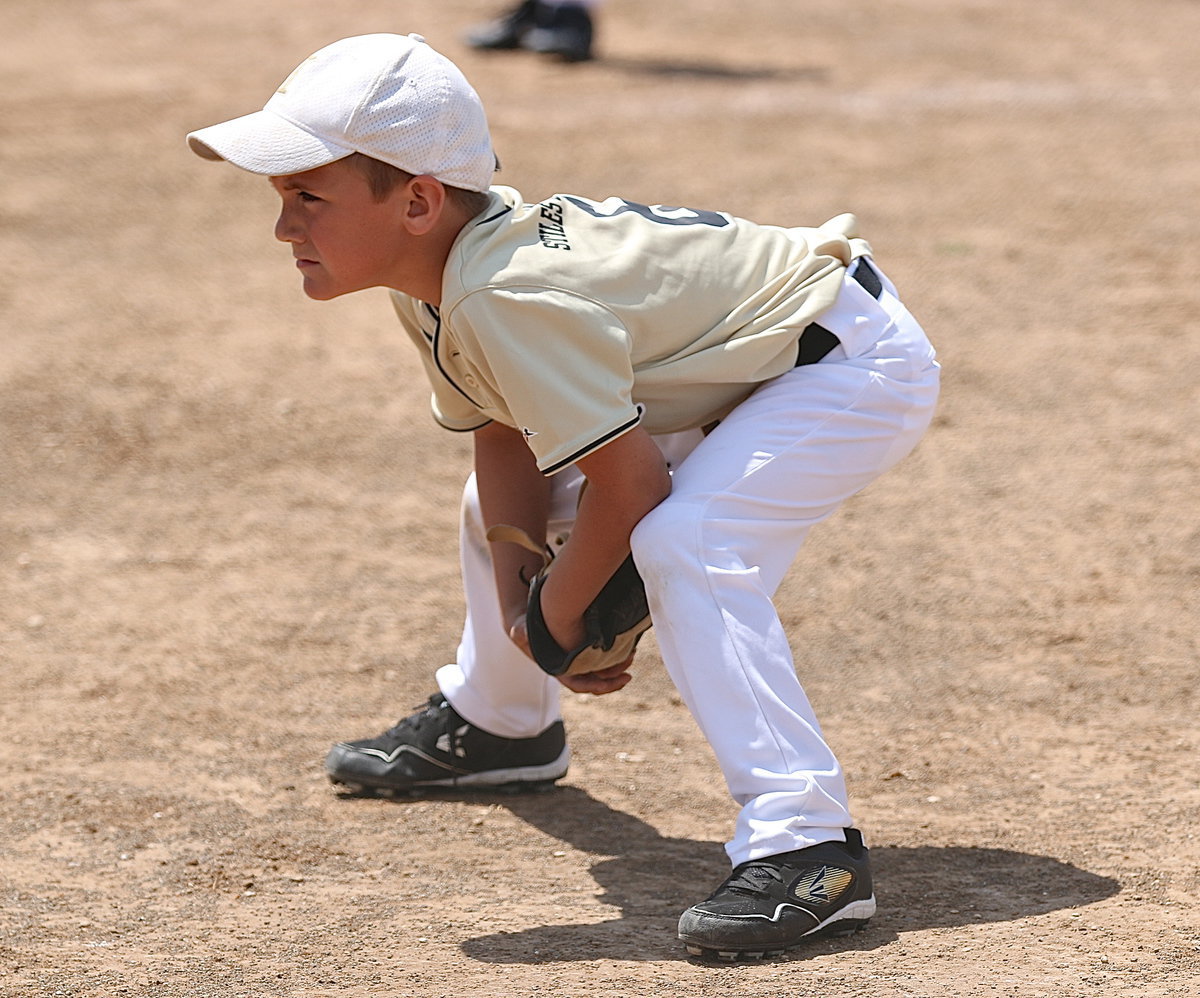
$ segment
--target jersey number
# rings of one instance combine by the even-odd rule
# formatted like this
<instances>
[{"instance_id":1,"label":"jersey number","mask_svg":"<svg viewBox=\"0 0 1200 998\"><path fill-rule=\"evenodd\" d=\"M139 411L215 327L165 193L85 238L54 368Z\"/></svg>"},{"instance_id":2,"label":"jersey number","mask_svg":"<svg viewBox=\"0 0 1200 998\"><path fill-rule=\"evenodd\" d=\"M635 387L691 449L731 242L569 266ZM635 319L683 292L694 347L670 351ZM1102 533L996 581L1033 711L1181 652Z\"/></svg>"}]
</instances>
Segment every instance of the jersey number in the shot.
<instances>
[{"instance_id":1,"label":"jersey number","mask_svg":"<svg viewBox=\"0 0 1200 998\"><path fill-rule=\"evenodd\" d=\"M633 212L652 222L669 225L706 225L714 227L723 227L729 224L730 220L717 212L659 205L647 205L620 199L616 207L610 208L565 195L565 200L596 218L611 218L627 212Z\"/></svg>"}]
</instances>

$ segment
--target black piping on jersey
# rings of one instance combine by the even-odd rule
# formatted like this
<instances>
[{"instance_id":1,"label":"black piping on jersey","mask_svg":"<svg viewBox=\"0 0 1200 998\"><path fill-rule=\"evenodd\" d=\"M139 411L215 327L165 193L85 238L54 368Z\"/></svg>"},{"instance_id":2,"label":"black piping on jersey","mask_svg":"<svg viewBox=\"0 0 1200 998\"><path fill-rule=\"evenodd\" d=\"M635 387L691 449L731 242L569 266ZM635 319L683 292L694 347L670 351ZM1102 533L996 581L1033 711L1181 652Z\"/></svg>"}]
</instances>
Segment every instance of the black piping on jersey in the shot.
<instances>
[{"instance_id":1,"label":"black piping on jersey","mask_svg":"<svg viewBox=\"0 0 1200 998\"><path fill-rule=\"evenodd\" d=\"M489 419L476 426L461 428L452 427L439 422L438 425L451 432L461 433L472 432L485 426L494 421ZM436 324L440 328L440 314L438 309L428 303L423 303L426 311ZM434 352L435 334L428 333L422 325L421 331L431 346L431 352Z\"/></svg>"},{"instance_id":2,"label":"black piping on jersey","mask_svg":"<svg viewBox=\"0 0 1200 998\"><path fill-rule=\"evenodd\" d=\"M611 440L627 431L640 423L645 410L643 404L637 403L635 416L630 420L589 443L569 456L544 469L541 473L545 476L550 476L572 464L589 453L598 449Z\"/></svg>"},{"instance_id":3,"label":"black piping on jersey","mask_svg":"<svg viewBox=\"0 0 1200 998\"><path fill-rule=\"evenodd\" d=\"M423 303L428 316L432 319L435 325L435 330L440 324L440 314L437 308L428 303ZM421 330L427 341L431 344L434 342L434 334L428 333L422 325Z\"/></svg>"},{"instance_id":4,"label":"black piping on jersey","mask_svg":"<svg viewBox=\"0 0 1200 998\"><path fill-rule=\"evenodd\" d=\"M433 360L439 372L444 379L449 384L473 405L477 408L482 408L481 404L470 396L449 374L440 361L439 352L441 325L440 310L428 303L424 303L426 310L435 323L435 328L432 335L425 333L426 338L430 343ZM476 225L482 225L493 221L513 210L511 206L505 205L501 211L480 221ZM470 432L490 423L492 419L488 419L478 426L458 432Z\"/></svg>"},{"instance_id":5,"label":"black piping on jersey","mask_svg":"<svg viewBox=\"0 0 1200 998\"><path fill-rule=\"evenodd\" d=\"M481 403L472 398L450 375L443 366L440 360L439 352L441 325L440 311L427 303L426 308L436 323L434 332L430 340L433 360L439 372L444 379L448 383L473 405L476 409L483 409ZM469 430L477 429L491 421L490 419Z\"/></svg>"},{"instance_id":6,"label":"black piping on jersey","mask_svg":"<svg viewBox=\"0 0 1200 998\"><path fill-rule=\"evenodd\" d=\"M494 420L489 419L484 422L475 426L460 428L451 427L439 422L438 426L445 430L455 433L472 433L479 429L492 423Z\"/></svg>"},{"instance_id":7,"label":"black piping on jersey","mask_svg":"<svg viewBox=\"0 0 1200 998\"><path fill-rule=\"evenodd\" d=\"M506 205L502 210L493 215L479 221L476 225L478 226L487 224L498 219L507 213L513 210L512 206Z\"/></svg>"}]
</instances>

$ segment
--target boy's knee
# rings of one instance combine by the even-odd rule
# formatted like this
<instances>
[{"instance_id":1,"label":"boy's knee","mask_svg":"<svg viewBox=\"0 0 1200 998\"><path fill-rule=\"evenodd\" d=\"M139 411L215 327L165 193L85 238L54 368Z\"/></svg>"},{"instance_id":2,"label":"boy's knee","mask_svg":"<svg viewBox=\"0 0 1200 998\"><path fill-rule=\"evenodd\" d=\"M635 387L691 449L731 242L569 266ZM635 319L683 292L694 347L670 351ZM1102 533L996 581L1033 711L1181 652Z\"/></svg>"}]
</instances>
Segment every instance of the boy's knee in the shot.
<instances>
[{"instance_id":1,"label":"boy's knee","mask_svg":"<svg viewBox=\"0 0 1200 998\"><path fill-rule=\"evenodd\" d=\"M464 485L460 508L460 523L463 530L471 534L478 534L481 538L484 532L481 506L476 481L476 477L473 472L468 477Z\"/></svg>"},{"instance_id":2,"label":"boy's knee","mask_svg":"<svg viewBox=\"0 0 1200 998\"><path fill-rule=\"evenodd\" d=\"M698 514L693 515L687 506L677 506L667 501L650 511L634 528L630 541L634 561L644 578L659 575L666 566L691 557L697 549Z\"/></svg>"}]
</instances>

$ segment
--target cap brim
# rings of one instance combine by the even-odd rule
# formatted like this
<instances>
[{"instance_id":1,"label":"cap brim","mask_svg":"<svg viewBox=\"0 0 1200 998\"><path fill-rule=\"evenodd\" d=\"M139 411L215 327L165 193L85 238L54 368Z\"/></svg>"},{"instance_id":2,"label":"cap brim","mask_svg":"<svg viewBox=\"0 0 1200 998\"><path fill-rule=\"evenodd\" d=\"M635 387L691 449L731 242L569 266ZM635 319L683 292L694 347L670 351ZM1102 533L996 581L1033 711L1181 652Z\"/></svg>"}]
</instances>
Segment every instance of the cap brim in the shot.
<instances>
[{"instance_id":1,"label":"cap brim","mask_svg":"<svg viewBox=\"0 0 1200 998\"><path fill-rule=\"evenodd\" d=\"M210 160L224 160L251 173L272 176L296 174L321 167L351 154L353 148L321 138L272 111L265 109L190 133L187 137L189 146L197 155Z\"/></svg>"}]
</instances>

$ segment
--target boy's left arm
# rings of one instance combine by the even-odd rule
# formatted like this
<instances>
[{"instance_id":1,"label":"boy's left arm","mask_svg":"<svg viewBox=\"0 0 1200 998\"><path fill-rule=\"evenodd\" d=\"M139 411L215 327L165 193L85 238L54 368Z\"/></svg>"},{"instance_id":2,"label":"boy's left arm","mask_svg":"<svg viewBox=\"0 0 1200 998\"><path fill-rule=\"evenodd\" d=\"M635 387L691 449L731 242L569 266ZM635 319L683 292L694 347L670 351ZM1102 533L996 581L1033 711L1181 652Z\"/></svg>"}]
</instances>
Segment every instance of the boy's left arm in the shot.
<instances>
[{"instance_id":1,"label":"boy's left arm","mask_svg":"<svg viewBox=\"0 0 1200 998\"><path fill-rule=\"evenodd\" d=\"M638 425L577 462L587 481L576 522L541 592L542 613L550 633L562 648L576 647L584 638L583 613L630 552L630 534L639 521L670 494L671 480L664 457L650 435ZM560 681L577 692L605 693L622 687L630 678L624 671L609 676L607 672L559 677Z\"/></svg>"},{"instance_id":2,"label":"boy's left arm","mask_svg":"<svg viewBox=\"0 0 1200 998\"><path fill-rule=\"evenodd\" d=\"M534 457L519 432L494 421L474 432L475 470L482 517L486 528L498 524L507 524L521 529L539 545L545 543L551 484L537 468ZM542 560L519 546L505 542L491 542L491 548L497 594L502 616L513 640L528 650L523 635L523 623L527 604L529 581L542 566ZM514 636L511 629L518 623L522 633Z\"/></svg>"}]
</instances>

